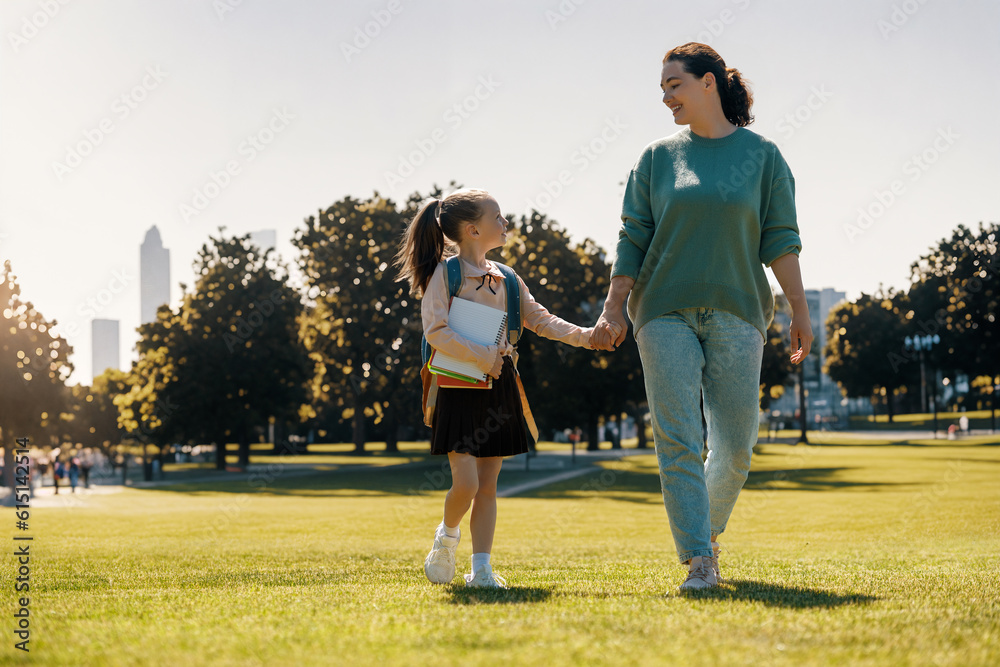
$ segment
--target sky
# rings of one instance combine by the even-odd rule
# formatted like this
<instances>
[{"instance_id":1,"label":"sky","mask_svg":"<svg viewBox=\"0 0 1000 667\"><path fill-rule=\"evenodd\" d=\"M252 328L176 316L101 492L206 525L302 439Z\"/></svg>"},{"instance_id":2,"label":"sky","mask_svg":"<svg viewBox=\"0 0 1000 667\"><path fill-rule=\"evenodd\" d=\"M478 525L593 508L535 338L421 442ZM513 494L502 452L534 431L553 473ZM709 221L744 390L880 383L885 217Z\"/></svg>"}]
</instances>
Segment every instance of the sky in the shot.
<instances>
[{"instance_id":1,"label":"sky","mask_svg":"<svg viewBox=\"0 0 1000 667\"><path fill-rule=\"evenodd\" d=\"M660 100L659 75L664 52L689 40L708 43L749 80L755 97L753 131L776 141L795 178L805 288L833 287L853 298L880 286L906 288L910 264L956 227L1000 220L996 73L1000 67L1000 3L979 1L851 0L836 3L748 0L699 2L560 0L481 2L193 0L3 0L0 11L0 260L10 260L23 293L74 347L72 383L91 383L90 319L97 317L121 320L121 366L132 363L139 322L139 244L154 224L171 252L172 304L181 300L180 283L194 284L192 265L199 247L222 225L231 235L275 228L282 259L295 264L290 240L304 219L346 196L369 197L376 191L397 200L451 182L487 189L514 216L540 209L568 230L573 240L593 239L614 257L624 180L645 145L680 130Z\"/></svg>"}]
</instances>

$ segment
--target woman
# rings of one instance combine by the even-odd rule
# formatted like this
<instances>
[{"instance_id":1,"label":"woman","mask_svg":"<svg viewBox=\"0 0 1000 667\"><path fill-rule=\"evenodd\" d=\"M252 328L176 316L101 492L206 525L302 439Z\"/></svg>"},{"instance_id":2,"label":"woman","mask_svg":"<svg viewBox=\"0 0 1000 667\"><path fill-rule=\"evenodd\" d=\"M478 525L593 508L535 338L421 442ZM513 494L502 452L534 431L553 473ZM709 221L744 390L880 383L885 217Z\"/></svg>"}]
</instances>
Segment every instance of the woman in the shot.
<instances>
[{"instance_id":1,"label":"woman","mask_svg":"<svg viewBox=\"0 0 1000 667\"><path fill-rule=\"evenodd\" d=\"M775 144L744 127L752 122L752 96L738 71L728 67L712 47L689 42L666 53L661 74L662 99L677 123L687 128L647 146L631 171L624 198L621 226L609 293L592 341L598 349L612 350L625 339L625 298L643 366L664 502L680 561L689 567L681 591L711 587L719 582L717 537L723 532L748 473L758 432L759 382L763 346L775 306L763 266L770 266L793 310L790 332L794 364L808 356L813 338L797 257L801 247L795 213L793 176ZM702 398L708 429L708 459L702 464Z\"/></svg>"}]
</instances>

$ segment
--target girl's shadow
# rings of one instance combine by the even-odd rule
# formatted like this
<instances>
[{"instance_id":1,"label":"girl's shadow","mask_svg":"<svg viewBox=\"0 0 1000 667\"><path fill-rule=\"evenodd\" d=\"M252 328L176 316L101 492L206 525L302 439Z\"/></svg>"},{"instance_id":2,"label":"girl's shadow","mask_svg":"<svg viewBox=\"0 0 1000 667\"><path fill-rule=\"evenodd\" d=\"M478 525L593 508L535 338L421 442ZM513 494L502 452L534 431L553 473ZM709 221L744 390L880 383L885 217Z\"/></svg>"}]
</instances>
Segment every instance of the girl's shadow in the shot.
<instances>
[{"instance_id":1,"label":"girl's shadow","mask_svg":"<svg viewBox=\"0 0 1000 667\"><path fill-rule=\"evenodd\" d=\"M461 605L484 604L503 604L536 603L546 601L551 595L551 591L545 588L512 586L505 589L478 587L467 587L463 585L454 585L450 587L451 603Z\"/></svg>"},{"instance_id":2,"label":"girl's shadow","mask_svg":"<svg viewBox=\"0 0 1000 667\"><path fill-rule=\"evenodd\" d=\"M842 594L816 589L783 585L749 580L728 579L716 587L703 590L684 592L683 596L695 599L748 600L762 603L769 606L794 608L833 607L856 604L865 604L875 601L878 597L861 594Z\"/></svg>"}]
</instances>

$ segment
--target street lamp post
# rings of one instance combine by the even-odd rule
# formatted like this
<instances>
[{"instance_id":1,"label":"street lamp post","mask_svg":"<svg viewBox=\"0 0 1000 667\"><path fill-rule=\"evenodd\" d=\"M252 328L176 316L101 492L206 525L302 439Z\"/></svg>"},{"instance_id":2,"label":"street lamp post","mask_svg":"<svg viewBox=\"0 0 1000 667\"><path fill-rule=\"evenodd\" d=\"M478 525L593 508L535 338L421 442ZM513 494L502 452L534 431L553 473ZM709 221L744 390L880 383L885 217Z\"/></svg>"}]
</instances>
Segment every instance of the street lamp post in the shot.
<instances>
[{"instance_id":1,"label":"street lamp post","mask_svg":"<svg viewBox=\"0 0 1000 667\"><path fill-rule=\"evenodd\" d=\"M918 352L920 365L921 383L921 410L926 412L927 406L926 398L925 357L925 352L929 351L933 345L937 344L941 341L939 335L927 335L922 336L918 335L913 337L907 336L904 340L906 348L914 350ZM933 406L934 420L933 424L935 437L937 437L936 381L936 374L935 372L934 387L931 401Z\"/></svg>"}]
</instances>

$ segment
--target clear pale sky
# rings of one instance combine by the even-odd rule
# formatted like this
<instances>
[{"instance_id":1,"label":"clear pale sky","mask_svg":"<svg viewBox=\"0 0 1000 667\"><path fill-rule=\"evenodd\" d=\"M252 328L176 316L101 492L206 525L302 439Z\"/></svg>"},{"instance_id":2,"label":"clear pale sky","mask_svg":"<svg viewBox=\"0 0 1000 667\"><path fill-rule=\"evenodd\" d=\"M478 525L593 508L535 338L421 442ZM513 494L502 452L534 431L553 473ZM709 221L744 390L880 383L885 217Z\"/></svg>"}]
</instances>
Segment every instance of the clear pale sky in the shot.
<instances>
[{"instance_id":1,"label":"clear pale sky","mask_svg":"<svg viewBox=\"0 0 1000 667\"><path fill-rule=\"evenodd\" d=\"M480 2L325 2L245 0L3 0L0 11L0 259L11 259L25 298L58 324L75 349L73 382L91 383L90 317L121 319L121 365L130 365L139 321L139 246L148 227L156 224L171 254L173 303L180 298L179 282L193 284L192 262L200 245L222 224L232 233L275 228L284 260L293 261L290 238L303 219L346 195L368 197L376 190L397 199L453 180L492 191L506 213L523 214L534 204L567 228L575 240L591 237L613 254L620 222L621 185L645 144L680 130L662 104L658 86L662 54L687 40L707 42L750 80L755 96L753 130L776 141L795 175L805 287L835 287L853 297L882 285L906 288L910 263L957 225L1000 220L996 71L1000 70L1000 3L983 1L853 0L836 3L742 0L699 2L575 0ZM858 224L859 208L872 216Z\"/></svg>"}]
</instances>

